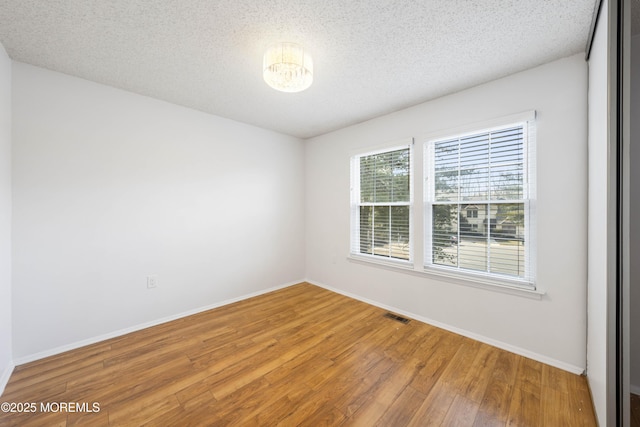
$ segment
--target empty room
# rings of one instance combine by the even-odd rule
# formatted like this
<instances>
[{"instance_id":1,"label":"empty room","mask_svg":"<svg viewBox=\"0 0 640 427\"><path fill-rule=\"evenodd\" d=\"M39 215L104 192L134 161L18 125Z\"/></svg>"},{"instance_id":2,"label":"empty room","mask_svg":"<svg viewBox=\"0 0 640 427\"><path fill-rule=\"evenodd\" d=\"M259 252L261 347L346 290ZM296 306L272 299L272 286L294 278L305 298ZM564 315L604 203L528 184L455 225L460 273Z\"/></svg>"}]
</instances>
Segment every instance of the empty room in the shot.
<instances>
[{"instance_id":1,"label":"empty room","mask_svg":"<svg viewBox=\"0 0 640 427\"><path fill-rule=\"evenodd\" d=\"M263 426L427 426L436 425L600 426L632 421L629 394L640 389L629 380L627 316L629 286L627 253L622 179L628 179L624 118L624 73L630 32L628 3L596 0L513 1L182 1L6 0L0 8L0 426L206 425Z\"/></svg>"}]
</instances>

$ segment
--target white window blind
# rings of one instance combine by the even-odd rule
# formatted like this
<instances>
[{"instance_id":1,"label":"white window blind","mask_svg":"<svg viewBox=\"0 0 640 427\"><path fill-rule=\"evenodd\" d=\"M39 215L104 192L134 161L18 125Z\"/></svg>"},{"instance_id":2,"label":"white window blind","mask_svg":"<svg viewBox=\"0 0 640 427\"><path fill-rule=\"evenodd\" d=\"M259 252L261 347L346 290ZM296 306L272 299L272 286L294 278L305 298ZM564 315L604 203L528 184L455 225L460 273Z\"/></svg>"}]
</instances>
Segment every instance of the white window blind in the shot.
<instances>
[{"instance_id":1,"label":"white window blind","mask_svg":"<svg viewBox=\"0 0 640 427\"><path fill-rule=\"evenodd\" d=\"M532 245L530 237L532 225L531 203L533 177L532 158L533 120L483 131L431 141L425 145L425 236L425 267L436 267L514 279L529 284L533 283Z\"/></svg>"},{"instance_id":2,"label":"white window blind","mask_svg":"<svg viewBox=\"0 0 640 427\"><path fill-rule=\"evenodd\" d=\"M354 156L351 161L351 178L352 182L351 197L351 254L407 261L412 261L411 213L412 197L411 145L397 148Z\"/></svg>"}]
</instances>

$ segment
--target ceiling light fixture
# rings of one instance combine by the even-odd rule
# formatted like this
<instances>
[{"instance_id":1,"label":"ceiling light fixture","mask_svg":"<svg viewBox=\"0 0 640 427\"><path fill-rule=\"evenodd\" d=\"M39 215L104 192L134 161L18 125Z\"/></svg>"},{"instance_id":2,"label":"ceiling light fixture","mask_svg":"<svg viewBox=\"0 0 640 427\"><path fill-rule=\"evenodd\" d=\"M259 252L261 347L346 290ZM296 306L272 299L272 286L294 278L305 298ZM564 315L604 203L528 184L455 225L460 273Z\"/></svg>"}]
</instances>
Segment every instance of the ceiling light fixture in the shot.
<instances>
[{"instance_id":1,"label":"ceiling light fixture","mask_svg":"<svg viewBox=\"0 0 640 427\"><path fill-rule=\"evenodd\" d=\"M285 92L299 92L308 88L311 84L313 80L313 63L310 56L301 45L293 43L279 43L269 48L264 54L263 69L263 78L268 85L277 90Z\"/></svg>"}]
</instances>

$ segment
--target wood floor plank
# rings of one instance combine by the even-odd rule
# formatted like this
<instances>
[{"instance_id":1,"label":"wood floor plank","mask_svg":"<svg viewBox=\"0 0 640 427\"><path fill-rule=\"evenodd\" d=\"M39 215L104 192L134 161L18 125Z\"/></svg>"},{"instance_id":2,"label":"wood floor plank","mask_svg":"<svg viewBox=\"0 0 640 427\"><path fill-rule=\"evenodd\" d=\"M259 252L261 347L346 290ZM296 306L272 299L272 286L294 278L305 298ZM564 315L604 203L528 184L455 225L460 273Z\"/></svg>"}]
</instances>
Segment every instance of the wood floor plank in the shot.
<instances>
[{"instance_id":1,"label":"wood floor plank","mask_svg":"<svg viewBox=\"0 0 640 427\"><path fill-rule=\"evenodd\" d=\"M383 416L379 419L376 425L381 427L392 426L403 426L408 424L411 420L413 415L420 407L426 396L418 391L409 386L408 385L394 401L385 412Z\"/></svg>"},{"instance_id":2,"label":"wood floor plank","mask_svg":"<svg viewBox=\"0 0 640 427\"><path fill-rule=\"evenodd\" d=\"M147 367L139 371L131 370L123 371L112 377L100 377L102 382L96 385L90 381L90 377L84 378L82 382L67 383L67 390L61 398L71 401L89 401L106 402L106 405L125 403L142 396L143 397L166 384L172 383L186 373L193 371L191 363L185 355L179 357L153 362Z\"/></svg>"},{"instance_id":3,"label":"wood floor plank","mask_svg":"<svg viewBox=\"0 0 640 427\"><path fill-rule=\"evenodd\" d=\"M570 422L571 416L565 411L569 406L569 399L567 394L552 388L548 388L542 395L541 407L542 411L542 425L575 425Z\"/></svg>"},{"instance_id":4,"label":"wood floor plank","mask_svg":"<svg viewBox=\"0 0 640 427\"><path fill-rule=\"evenodd\" d=\"M432 426L439 426L444 420L452 403L457 395L456 390L451 388L445 383L438 382L430 390L422 404L415 413L408 425L409 427Z\"/></svg>"},{"instance_id":5,"label":"wood floor plank","mask_svg":"<svg viewBox=\"0 0 640 427\"><path fill-rule=\"evenodd\" d=\"M452 427L457 426L461 427L466 426L471 426L475 419L479 406L478 402L458 394L454 399L441 425L442 426Z\"/></svg>"},{"instance_id":6,"label":"wood floor plank","mask_svg":"<svg viewBox=\"0 0 640 427\"><path fill-rule=\"evenodd\" d=\"M513 385L507 383L502 380L500 374L491 378L488 384L482 401L478 409L478 413L473 423L474 427L485 426L504 426L508 420L509 412L509 406L512 398L513 390Z\"/></svg>"},{"instance_id":7,"label":"wood floor plank","mask_svg":"<svg viewBox=\"0 0 640 427\"><path fill-rule=\"evenodd\" d=\"M289 416L280 421L284 425L296 425L314 419L320 420L327 418L323 414L328 408L333 416L341 413L341 419L346 418L345 414L337 404L347 396L352 396L359 385L358 380L368 374L384 357L378 353L365 351L365 349L356 347L349 355L344 357L344 363L339 363L331 367L321 383L314 382L312 387L313 393L307 401L298 406Z\"/></svg>"},{"instance_id":8,"label":"wood floor plank","mask_svg":"<svg viewBox=\"0 0 640 427\"><path fill-rule=\"evenodd\" d=\"M542 388L542 364L531 359L526 358L522 358L517 370L516 381L516 386L530 392L535 395L540 395Z\"/></svg>"},{"instance_id":9,"label":"wood floor plank","mask_svg":"<svg viewBox=\"0 0 640 427\"><path fill-rule=\"evenodd\" d=\"M413 358L405 363L400 365L398 369L389 376L385 385L377 390L373 399L358 410L352 418L358 421L357 425L374 425L383 417L387 410L404 390L412 381L420 370L424 367L424 363L419 359Z\"/></svg>"},{"instance_id":10,"label":"wood floor plank","mask_svg":"<svg viewBox=\"0 0 640 427\"><path fill-rule=\"evenodd\" d=\"M0 424L4 427L47 427L51 426L58 427L67 427L67 414L58 412L46 412L46 413L34 415L35 414L20 414L5 423L3 420Z\"/></svg>"},{"instance_id":11,"label":"wood floor plank","mask_svg":"<svg viewBox=\"0 0 640 427\"><path fill-rule=\"evenodd\" d=\"M516 386L513 392L509 410L509 414L507 424L509 426L533 426L542 425L542 414L540 397L540 393L536 393L527 388L523 388Z\"/></svg>"},{"instance_id":12,"label":"wood floor plank","mask_svg":"<svg viewBox=\"0 0 640 427\"><path fill-rule=\"evenodd\" d=\"M574 379L574 386L569 388L569 409L572 414L576 425L581 426L586 426L590 425L591 420L595 419L595 414L593 405L587 383L586 377L582 376L576 376Z\"/></svg>"},{"instance_id":13,"label":"wood floor plank","mask_svg":"<svg viewBox=\"0 0 640 427\"><path fill-rule=\"evenodd\" d=\"M318 411L302 421L297 425L302 426L314 427L329 426L337 426L342 424L345 419L345 415L336 408L330 405L328 408Z\"/></svg>"},{"instance_id":14,"label":"wood floor plank","mask_svg":"<svg viewBox=\"0 0 640 427\"><path fill-rule=\"evenodd\" d=\"M24 379L33 376L41 377L45 372L53 370L62 373L67 368L73 368L77 362L84 362L90 364L98 360L103 360L105 353L111 351L111 344L97 343L74 350L66 352L22 365L16 367L11 378L12 382L19 382Z\"/></svg>"},{"instance_id":15,"label":"wood floor plank","mask_svg":"<svg viewBox=\"0 0 640 427\"><path fill-rule=\"evenodd\" d=\"M498 359L499 351L493 347L482 343L479 349L476 357L472 363L470 368L465 378L465 386L462 392L463 396L476 402L481 403L485 393L488 383Z\"/></svg>"},{"instance_id":16,"label":"wood floor plank","mask_svg":"<svg viewBox=\"0 0 640 427\"><path fill-rule=\"evenodd\" d=\"M551 366L547 365L542 365L542 386L558 391L565 393L568 393L570 384L570 378L571 374L567 372Z\"/></svg>"},{"instance_id":17,"label":"wood floor plank","mask_svg":"<svg viewBox=\"0 0 640 427\"><path fill-rule=\"evenodd\" d=\"M123 402L119 405L115 405L109 409L109 425L118 426L124 426L141 425L155 418L164 416L170 410L179 408L180 404L174 394L170 394L156 399L145 399L144 404L140 399L129 401L125 403Z\"/></svg>"},{"instance_id":18,"label":"wood floor plank","mask_svg":"<svg viewBox=\"0 0 640 427\"><path fill-rule=\"evenodd\" d=\"M263 409L270 393L271 385L266 379L262 378L240 388L223 399L210 404L216 416L220 418L220 423L228 423L231 425L241 425L240 420L244 418L250 418L250 414L254 415L262 409ZM187 405L182 405L187 409Z\"/></svg>"},{"instance_id":19,"label":"wood floor plank","mask_svg":"<svg viewBox=\"0 0 640 427\"><path fill-rule=\"evenodd\" d=\"M368 402L374 399L377 390L383 387L387 382L387 378L393 374L399 365L391 359L385 357L380 360L361 380L354 389L352 389L349 395L344 396L333 404L344 413L348 419L352 419L355 413L364 405Z\"/></svg>"},{"instance_id":20,"label":"wood floor plank","mask_svg":"<svg viewBox=\"0 0 640 427\"><path fill-rule=\"evenodd\" d=\"M15 387L9 390L6 390L2 396L2 401L7 402L15 402L20 401L20 398L26 394L26 393L39 401L46 401L59 396L67 390L67 378L61 377L56 382L48 381L44 381L41 383L34 384L28 387L20 388Z\"/></svg>"},{"instance_id":21,"label":"wood floor plank","mask_svg":"<svg viewBox=\"0 0 640 427\"><path fill-rule=\"evenodd\" d=\"M404 325L384 316L386 310L304 283L255 297L17 367L0 401L31 402L99 402L99 413L72 412L0 413L0 426L99 426L234 425L373 426L473 425L478 426L596 425L586 381L581 377L414 320Z\"/></svg>"},{"instance_id":22,"label":"wood floor plank","mask_svg":"<svg viewBox=\"0 0 640 427\"><path fill-rule=\"evenodd\" d=\"M104 426L109 425L109 415L108 411L103 411L96 413L72 413L68 414L66 426L69 427L73 426L82 427L100 427Z\"/></svg>"},{"instance_id":23,"label":"wood floor plank","mask_svg":"<svg viewBox=\"0 0 640 427\"><path fill-rule=\"evenodd\" d=\"M523 357L503 350L497 349L498 357L497 359L491 375L492 378L503 382L510 385L514 385L516 380L519 367Z\"/></svg>"},{"instance_id":24,"label":"wood floor plank","mask_svg":"<svg viewBox=\"0 0 640 427\"><path fill-rule=\"evenodd\" d=\"M318 346L318 348L306 351L281 365L264 376L268 382L274 385L283 382L302 381L302 375L305 378L304 382L307 383L310 376L320 372L324 372L334 364L334 361L327 358L321 350L323 346Z\"/></svg>"},{"instance_id":25,"label":"wood floor plank","mask_svg":"<svg viewBox=\"0 0 640 427\"><path fill-rule=\"evenodd\" d=\"M461 394L467 387L467 376L473 365L473 363L476 358L481 345L479 342L468 339L463 341L454 355L449 361L445 369L436 381L447 384L453 390Z\"/></svg>"},{"instance_id":26,"label":"wood floor plank","mask_svg":"<svg viewBox=\"0 0 640 427\"><path fill-rule=\"evenodd\" d=\"M39 387L48 386L54 387L64 380L87 377L99 372L103 369L103 361L93 360L89 364L79 363L76 369L69 369L68 365L59 370L50 370L42 374L42 376L36 375L32 376L16 381L10 381L10 387L7 385L7 395L22 393L23 390L28 390L35 386Z\"/></svg>"},{"instance_id":27,"label":"wood floor plank","mask_svg":"<svg viewBox=\"0 0 640 427\"><path fill-rule=\"evenodd\" d=\"M631 427L640 427L640 396L631 393L630 400L631 412L630 423Z\"/></svg>"},{"instance_id":28,"label":"wood floor plank","mask_svg":"<svg viewBox=\"0 0 640 427\"><path fill-rule=\"evenodd\" d=\"M429 340L429 348L424 351L424 356L427 361L417 374L412 381L411 386L426 395L434 385L438 382L440 377L447 367L449 363L465 340L460 336L441 333L434 336L434 340Z\"/></svg>"}]
</instances>

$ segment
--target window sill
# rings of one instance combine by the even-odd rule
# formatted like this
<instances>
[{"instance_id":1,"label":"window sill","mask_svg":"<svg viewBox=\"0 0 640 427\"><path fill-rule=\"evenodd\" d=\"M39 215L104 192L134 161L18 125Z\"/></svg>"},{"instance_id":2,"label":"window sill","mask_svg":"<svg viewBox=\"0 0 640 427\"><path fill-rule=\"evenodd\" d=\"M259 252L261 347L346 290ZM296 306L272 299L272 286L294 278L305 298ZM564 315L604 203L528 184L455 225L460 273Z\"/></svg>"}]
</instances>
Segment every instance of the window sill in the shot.
<instances>
[{"instance_id":1,"label":"window sill","mask_svg":"<svg viewBox=\"0 0 640 427\"><path fill-rule=\"evenodd\" d=\"M363 256L352 254L347 257L348 261L364 265L395 271L420 277L425 277L433 279L443 280L454 284L482 289L539 300L547 293L543 290L530 288L505 280L494 279L481 275L476 275L472 273L455 272L435 267L426 267L422 270L411 262L390 260L381 260L368 256Z\"/></svg>"},{"instance_id":2,"label":"window sill","mask_svg":"<svg viewBox=\"0 0 640 427\"><path fill-rule=\"evenodd\" d=\"M347 257L351 261L357 262L365 264L372 264L383 267L388 267L394 269L414 271L414 263L411 261L406 261L399 259L387 259L377 256L367 255L351 254Z\"/></svg>"}]
</instances>

